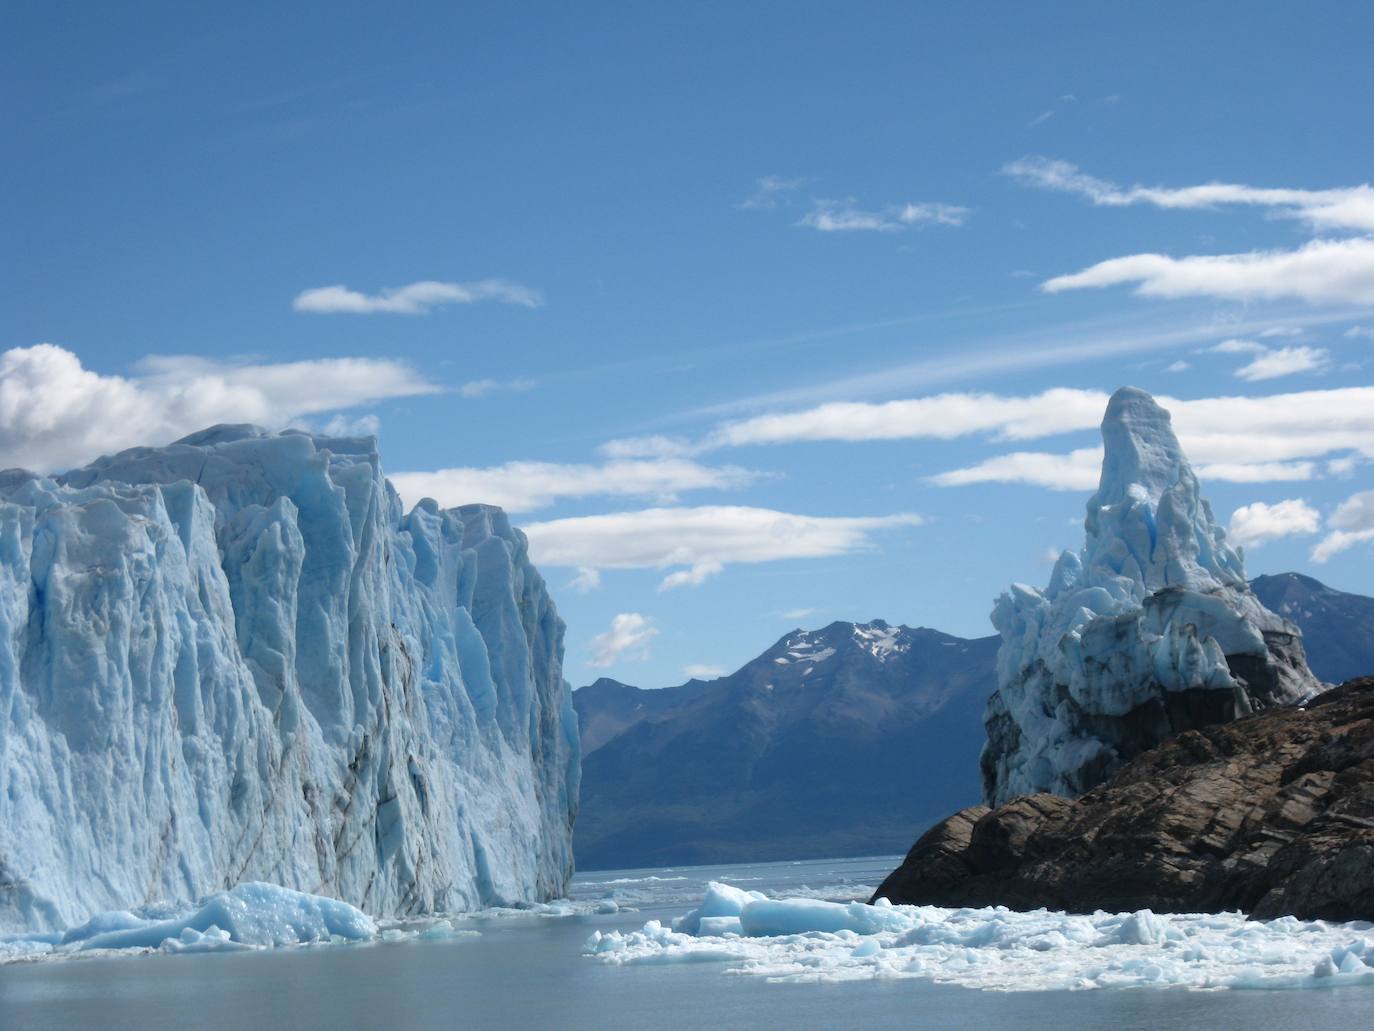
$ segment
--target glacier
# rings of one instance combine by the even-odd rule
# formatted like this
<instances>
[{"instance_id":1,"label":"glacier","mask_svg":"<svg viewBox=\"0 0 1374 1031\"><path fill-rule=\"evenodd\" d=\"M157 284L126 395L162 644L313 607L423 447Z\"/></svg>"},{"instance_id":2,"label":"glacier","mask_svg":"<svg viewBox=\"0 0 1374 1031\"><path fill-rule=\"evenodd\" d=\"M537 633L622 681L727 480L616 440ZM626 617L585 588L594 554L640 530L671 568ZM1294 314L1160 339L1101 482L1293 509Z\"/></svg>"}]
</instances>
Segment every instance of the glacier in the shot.
<instances>
[{"instance_id":1,"label":"glacier","mask_svg":"<svg viewBox=\"0 0 1374 1031\"><path fill-rule=\"evenodd\" d=\"M1104 455L1099 488L1087 503L1084 547L1060 554L1045 590L1016 583L996 601L991 620L999 633L998 685L983 716L989 738L981 756L985 798L992 806L1035 791L1076 797L1104 780L1125 761L1170 736L1197 726L1233 719L1258 708L1299 702L1323 689L1307 667L1299 628L1265 608L1248 587L1241 552L1229 546L1173 431L1168 413L1146 392L1126 386L1111 396L1102 424Z\"/></svg>"},{"instance_id":2,"label":"glacier","mask_svg":"<svg viewBox=\"0 0 1374 1031\"><path fill-rule=\"evenodd\" d=\"M131 449L55 477L15 469L0 473L0 932L66 929L95 913L190 902L257 881L339 900L374 916L400 916L532 902L564 895L572 872L571 827L576 812L580 755L570 689L561 673L563 625L520 533L499 509L477 504L444 511L427 499L406 513L383 472L375 440L220 425L165 447Z\"/></svg>"},{"instance_id":3,"label":"glacier","mask_svg":"<svg viewBox=\"0 0 1374 1031\"><path fill-rule=\"evenodd\" d=\"M637 931L594 931L584 946L584 956L615 966L718 962L731 974L795 983L920 979L994 991L1178 988L1198 990L1323 988L1374 982L1374 926L1281 918L1255 922L1238 913L1204 914L1104 913L1077 915L1045 910L1018 912L999 907L964 909L832 901L810 898L773 898L724 883L711 883L700 905L667 926L653 919Z\"/></svg>"}]
</instances>

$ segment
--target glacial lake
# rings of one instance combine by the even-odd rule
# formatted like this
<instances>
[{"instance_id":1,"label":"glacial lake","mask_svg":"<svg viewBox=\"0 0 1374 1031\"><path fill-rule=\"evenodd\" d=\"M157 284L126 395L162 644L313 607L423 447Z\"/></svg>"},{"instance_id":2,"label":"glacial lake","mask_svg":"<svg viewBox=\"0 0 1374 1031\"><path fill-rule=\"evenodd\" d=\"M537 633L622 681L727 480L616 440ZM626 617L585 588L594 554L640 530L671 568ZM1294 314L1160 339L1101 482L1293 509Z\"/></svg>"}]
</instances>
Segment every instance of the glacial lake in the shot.
<instances>
[{"instance_id":1,"label":"glacial lake","mask_svg":"<svg viewBox=\"0 0 1374 1031\"><path fill-rule=\"evenodd\" d=\"M842 899L864 898L900 857L881 858L583 873L575 880L571 913L477 915L458 922L460 937L205 955L148 955L19 962L0 967L0 1029L145 1028L506 1028L593 1029L655 1027L678 1029L753 1027L806 1028L1109 1028L1119 1031L1194 1028L1280 1031L1374 1026L1374 984L1294 990L1187 991L1176 987L1023 992L983 991L919 979L787 984L728 972L734 964L721 960L616 966L585 955L587 939L595 933L634 933L652 919L666 923L700 901L710 880L721 880L771 895ZM609 897L637 911L596 913L597 904Z\"/></svg>"}]
</instances>

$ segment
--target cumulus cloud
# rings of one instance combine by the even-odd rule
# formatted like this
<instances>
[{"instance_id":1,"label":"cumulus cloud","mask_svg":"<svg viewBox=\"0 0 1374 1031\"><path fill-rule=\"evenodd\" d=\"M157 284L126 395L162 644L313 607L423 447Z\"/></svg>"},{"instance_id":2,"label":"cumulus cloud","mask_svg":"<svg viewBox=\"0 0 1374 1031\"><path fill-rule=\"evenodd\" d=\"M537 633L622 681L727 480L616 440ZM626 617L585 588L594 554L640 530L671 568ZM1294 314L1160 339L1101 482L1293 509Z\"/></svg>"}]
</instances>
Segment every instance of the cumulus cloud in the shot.
<instances>
[{"instance_id":1,"label":"cumulus cloud","mask_svg":"<svg viewBox=\"0 0 1374 1031\"><path fill-rule=\"evenodd\" d=\"M411 505L423 497L433 498L445 507L477 502L498 505L512 512L526 512L550 505L559 499L598 496L629 496L646 497L662 501L675 498L678 493L689 490L738 488L753 481L759 474L736 466L709 467L687 459L626 459L594 464L566 464L531 461L515 461L492 467L457 467L431 471L401 472L390 477L399 494Z\"/></svg>"},{"instance_id":2,"label":"cumulus cloud","mask_svg":"<svg viewBox=\"0 0 1374 1031\"><path fill-rule=\"evenodd\" d=\"M51 343L11 349L0 355L0 452L8 464L46 472L63 469L136 445L162 445L218 422L249 422L275 429L300 420L391 398L435 393L440 390L403 362L384 359L348 358L285 362L225 362L185 356L161 356L145 359L130 376L106 375L85 368L75 353ZM365 415L362 422L339 422L339 429L376 428Z\"/></svg>"},{"instance_id":3,"label":"cumulus cloud","mask_svg":"<svg viewBox=\"0 0 1374 1031\"><path fill-rule=\"evenodd\" d=\"M712 664L690 664L683 667L684 674L691 678L704 680L722 677L728 672L725 667Z\"/></svg>"},{"instance_id":4,"label":"cumulus cloud","mask_svg":"<svg viewBox=\"0 0 1374 1031\"><path fill-rule=\"evenodd\" d=\"M1123 187L1113 182L1086 174L1072 163L1033 155L1010 163L1002 171L1027 185L1081 196L1095 205L1112 207L1147 205L1158 208L1194 210L1236 205L1264 208L1279 216L1301 219L1317 230L1343 230L1374 231L1374 188L1369 185L1321 190L1253 187L1241 184L1215 182L1178 188L1134 186Z\"/></svg>"},{"instance_id":5,"label":"cumulus cloud","mask_svg":"<svg viewBox=\"0 0 1374 1031\"><path fill-rule=\"evenodd\" d=\"M613 618L610 628L592 639L590 645L593 654L588 665L600 668L608 667L621 660L643 660L649 658L648 642L660 632L653 624L653 620L638 613L618 613Z\"/></svg>"},{"instance_id":6,"label":"cumulus cloud","mask_svg":"<svg viewBox=\"0 0 1374 1031\"><path fill-rule=\"evenodd\" d=\"M297 295L293 302L295 311L325 314L345 313L353 314L395 313L415 315L427 313L438 307L453 304L468 304L484 301L494 301L531 308L540 307L543 302L542 295L535 289L497 277L471 282L420 281L400 287L384 289L375 295L353 290L341 284L308 289Z\"/></svg>"},{"instance_id":7,"label":"cumulus cloud","mask_svg":"<svg viewBox=\"0 0 1374 1031\"><path fill-rule=\"evenodd\" d=\"M1273 250L1177 258L1155 253L1137 254L1105 260L1076 273L1054 277L1041 285L1049 293L1135 283L1137 295L1162 298L1211 297L1238 301L1295 299L1314 304L1329 303L1374 304L1374 239L1360 237L1340 240L1314 240L1295 250Z\"/></svg>"},{"instance_id":8,"label":"cumulus cloud","mask_svg":"<svg viewBox=\"0 0 1374 1031\"><path fill-rule=\"evenodd\" d=\"M1335 555L1361 542L1374 540L1374 491L1363 491L1353 495L1338 505L1327 521L1328 532L1312 551L1313 562L1324 563Z\"/></svg>"},{"instance_id":9,"label":"cumulus cloud","mask_svg":"<svg viewBox=\"0 0 1374 1031\"><path fill-rule=\"evenodd\" d=\"M889 206L876 210L865 210L858 207L854 198L841 201L820 199L813 202L813 208L796 224L823 232L845 232L862 231L897 232L929 225L962 226L971 210L962 206L933 202L911 203Z\"/></svg>"},{"instance_id":10,"label":"cumulus cloud","mask_svg":"<svg viewBox=\"0 0 1374 1031\"><path fill-rule=\"evenodd\" d=\"M1287 499L1271 505L1259 501L1236 509L1229 522L1228 533L1231 542L1247 547L1254 547L1270 541L1293 535L1317 533L1320 527L1320 513L1303 499Z\"/></svg>"},{"instance_id":11,"label":"cumulus cloud","mask_svg":"<svg viewBox=\"0 0 1374 1031\"><path fill-rule=\"evenodd\" d=\"M667 507L524 524L534 561L542 567L565 566L596 569L666 569L682 566L683 577L669 584L665 578L664 589L700 582L730 564L838 556L874 547L874 535L883 530L923 524L922 517L908 513L875 517L818 517L745 506Z\"/></svg>"}]
</instances>

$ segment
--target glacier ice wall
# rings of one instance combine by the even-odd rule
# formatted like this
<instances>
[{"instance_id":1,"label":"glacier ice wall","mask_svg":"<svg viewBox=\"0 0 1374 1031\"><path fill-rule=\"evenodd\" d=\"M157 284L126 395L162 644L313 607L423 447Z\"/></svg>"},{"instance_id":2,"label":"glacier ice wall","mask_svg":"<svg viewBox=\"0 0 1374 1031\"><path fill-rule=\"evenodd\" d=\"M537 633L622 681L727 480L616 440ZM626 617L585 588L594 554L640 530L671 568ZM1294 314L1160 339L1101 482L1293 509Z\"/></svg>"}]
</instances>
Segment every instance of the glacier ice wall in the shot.
<instances>
[{"instance_id":1,"label":"glacier ice wall","mask_svg":"<svg viewBox=\"0 0 1374 1031\"><path fill-rule=\"evenodd\" d=\"M998 660L998 685L984 716L989 738L981 759L986 799L995 806L1018 795L1044 791L1075 797L1098 784L1129 758L1188 728L1236 718L1258 707L1293 703L1322 688L1308 670L1298 628L1262 606L1247 585L1241 553L1230 547L1173 432L1168 413L1143 391L1123 387L1111 397L1103 420L1104 458L1099 488L1087 504L1084 548L1061 553L1045 591L1017 583L997 601L991 618L1002 639Z\"/></svg>"},{"instance_id":2,"label":"glacier ice wall","mask_svg":"<svg viewBox=\"0 0 1374 1031\"><path fill-rule=\"evenodd\" d=\"M64 927L96 912L161 900L188 900L250 880L336 897L379 915L462 909L561 895L572 872L571 839L580 757L570 691L561 673L563 625L519 533L499 509L476 505L445 511L424 500L407 515L381 470L374 440L319 437L240 426L210 429L167 447L132 449L52 479L16 470L0 474L0 930Z\"/></svg>"}]
</instances>

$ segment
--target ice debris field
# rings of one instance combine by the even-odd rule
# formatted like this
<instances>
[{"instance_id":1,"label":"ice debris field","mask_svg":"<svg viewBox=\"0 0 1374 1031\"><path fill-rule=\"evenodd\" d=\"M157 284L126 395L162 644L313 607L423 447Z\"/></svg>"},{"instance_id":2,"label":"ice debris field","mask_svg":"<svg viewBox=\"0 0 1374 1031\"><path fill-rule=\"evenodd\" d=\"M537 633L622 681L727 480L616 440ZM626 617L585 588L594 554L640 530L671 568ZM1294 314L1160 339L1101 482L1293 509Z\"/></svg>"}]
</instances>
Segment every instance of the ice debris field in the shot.
<instances>
[{"instance_id":1,"label":"ice debris field","mask_svg":"<svg viewBox=\"0 0 1374 1031\"><path fill-rule=\"evenodd\" d=\"M1128 914L1072 915L1050 911L1016 912L1001 908L968 909L833 902L801 898L777 900L723 883L711 883L701 905L666 926L654 919L635 932L594 932L586 943L586 954L606 963L620 965L722 962L726 973L796 983L915 978L979 989L1010 991L1158 987L1195 989L1319 987L1374 982L1374 924L1307 922L1288 917L1262 922L1248 920L1241 914L1163 915L1144 910Z\"/></svg>"}]
</instances>

